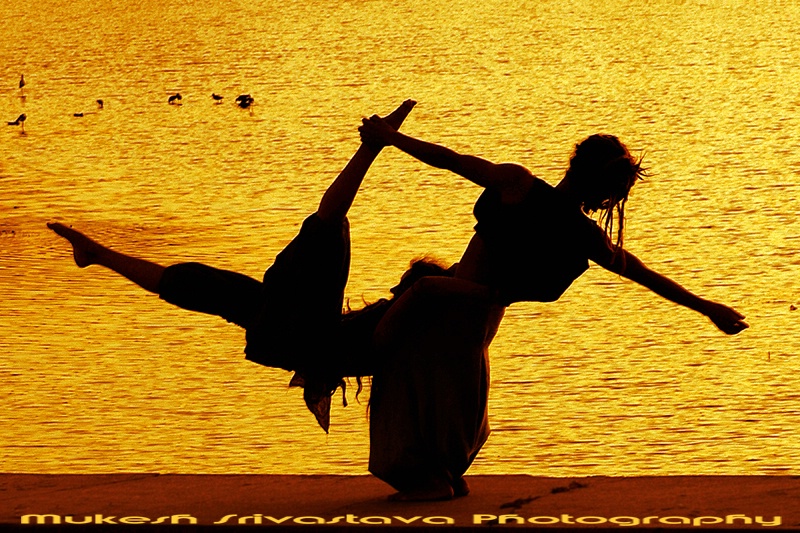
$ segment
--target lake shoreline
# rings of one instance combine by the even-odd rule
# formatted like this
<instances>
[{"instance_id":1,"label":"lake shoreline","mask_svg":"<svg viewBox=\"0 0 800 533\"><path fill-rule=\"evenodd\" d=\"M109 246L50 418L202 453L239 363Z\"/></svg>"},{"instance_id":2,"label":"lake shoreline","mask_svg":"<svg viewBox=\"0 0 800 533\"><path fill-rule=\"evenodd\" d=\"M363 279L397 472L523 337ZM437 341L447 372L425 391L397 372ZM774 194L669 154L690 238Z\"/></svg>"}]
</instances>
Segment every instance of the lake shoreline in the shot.
<instances>
[{"instance_id":1,"label":"lake shoreline","mask_svg":"<svg viewBox=\"0 0 800 533\"><path fill-rule=\"evenodd\" d=\"M6 474L0 474L0 526L24 529L75 529L78 524L92 529L124 524L148 524L148 529L158 526L171 530L232 528L259 524L272 530L377 527L392 529L420 528L469 530L491 528L536 529L699 529L800 529L800 476L683 476L559 478L519 475L484 475L466 476L473 492L468 496L445 502L393 503L386 499L394 490L372 476L306 475L103 474Z\"/></svg>"}]
</instances>

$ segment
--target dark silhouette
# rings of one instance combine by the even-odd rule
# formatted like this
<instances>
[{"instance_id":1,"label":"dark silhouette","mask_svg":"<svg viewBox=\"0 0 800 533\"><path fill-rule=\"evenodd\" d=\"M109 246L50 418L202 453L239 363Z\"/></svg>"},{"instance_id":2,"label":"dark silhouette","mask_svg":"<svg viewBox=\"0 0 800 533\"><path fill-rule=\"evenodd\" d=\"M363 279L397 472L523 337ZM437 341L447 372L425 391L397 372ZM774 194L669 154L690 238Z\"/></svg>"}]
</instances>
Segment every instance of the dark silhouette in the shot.
<instances>
[{"instance_id":1,"label":"dark silhouette","mask_svg":"<svg viewBox=\"0 0 800 533\"><path fill-rule=\"evenodd\" d=\"M214 100L218 103L221 103L222 99L223 101L224 96L219 95L213 92L211 96L213 100Z\"/></svg>"},{"instance_id":2,"label":"dark silhouette","mask_svg":"<svg viewBox=\"0 0 800 533\"><path fill-rule=\"evenodd\" d=\"M26 83L24 79L24 75L21 74L19 84L19 88L21 92L26 84Z\"/></svg>"},{"instance_id":3,"label":"dark silhouette","mask_svg":"<svg viewBox=\"0 0 800 533\"><path fill-rule=\"evenodd\" d=\"M24 124L27 118L26 114L24 113L20 115L19 115L17 119L14 121L6 123L10 126L17 126L17 125L21 126L21 129L23 133L24 131Z\"/></svg>"},{"instance_id":4,"label":"dark silhouette","mask_svg":"<svg viewBox=\"0 0 800 533\"><path fill-rule=\"evenodd\" d=\"M220 316L246 330L246 359L263 365L295 371L291 384L303 387L305 402L323 428L328 432L331 397L338 387L345 387L344 378L371 375L378 360L371 340L375 327L392 302L383 299L363 309L342 315L344 288L348 277L350 253L349 224L346 216L368 169L381 149L364 143L324 194L316 212L305 220L298 235L278 256L259 281L239 273L221 270L197 263L182 263L165 267L155 263L117 252L60 223L48 223L48 227L71 243L75 262L81 268L96 264L110 269L170 303L186 309ZM414 265L393 292L398 293L410 286L409 280L433 273L447 275L444 268ZM413 101L406 101L386 118L387 123L398 128L415 105Z\"/></svg>"},{"instance_id":5,"label":"dark silhouette","mask_svg":"<svg viewBox=\"0 0 800 533\"><path fill-rule=\"evenodd\" d=\"M84 113L83 112L79 112L77 113L73 113L73 117L84 117Z\"/></svg>"},{"instance_id":6,"label":"dark silhouette","mask_svg":"<svg viewBox=\"0 0 800 533\"><path fill-rule=\"evenodd\" d=\"M648 288L664 298L704 314L724 333L735 334L748 327L740 313L722 304L700 298L668 278L647 268L639 259L622 247L624 209L631 186L645 173L638 161L615 136L593 135L577 145L564 178L555 188L532 175L526 168L515 164L497 164L401 134L377 116L364 120L360 130L362 141L377 146L394 146L429 165L454 172L485 189L475 205L476 231L451 278L431 277L420 280L393 305L375 332L383 348L384 363L373 379L370 416L371 443L370 471L400 491L397 500L445 500L467 489L461 478L489 435L486 407L488 394L487 349L508 305L522 301L555 301L587 269L589 260ZM585 215L599 211L602 228ZM425 332L409 340L408 332Z\"/></svg>"},{"instance_id":7,"label":"dark silhouette","mask_svg":"<svg viewBox=\"0 0 800 533\"><path fill-rule=\"evenodd\" d=\"M97 99L96 102L98 104L98 108L101 109L105 108L104 107L104 101L101 99Z\"/></svg>"},{"instance_id":8,"label":"dark silhouette","mask_svg":"<svg viewBox=\"0 0 800 533\"><path fill-rule=\"evenodd\" d=\"M182 97L180 93L175 93L177 94L171 95L168 99L168 103L172 105L176 105L180 103L182 99Z\"/></svg>"},{"instance_id":9,"label":"dark silhouette","mask_svg":"<svg viewBox=\"0 0 800 533\"><path fill-rule=\"evenodd\" d=\"M449 170L486 189L475 205L476 233L459 265L456 276L493 288L504 305L522 301L555 301L586 269L588 260L638 283L669 300L704 314L724 333L735 334L748 327L743 315L724 305L700 298L666 277L649 269L637 258L622 247L624 209L630 189L645 172L616 136L594 134L577 145L564 178L555 188L533 176L526 168L515 164L496 164L474 156L462 155L444 147L409 137L395 130L379 117L373 116L360 127L363 141L380 145L393 145L423 162L435 167ZM601 212L602 229L584 215ZM558 261L556 267L532 263ZM558 232L556 237L541 235L546 232ZM575 243L571 245L568 237L575 237ZM615 211L617 227L614 233Z\"/></svg>"},{"instance_id":10,"label":"dark silhouette","mask_svg":"<svg viewBox=\"0 0 800 533\"><path fill-rule=\"evenodd\" d=\"M254 102L254 98L249 94L242 94L237 97L235 101L239 107L245 109L251 106Z\"/></svg>"}]
</instances>

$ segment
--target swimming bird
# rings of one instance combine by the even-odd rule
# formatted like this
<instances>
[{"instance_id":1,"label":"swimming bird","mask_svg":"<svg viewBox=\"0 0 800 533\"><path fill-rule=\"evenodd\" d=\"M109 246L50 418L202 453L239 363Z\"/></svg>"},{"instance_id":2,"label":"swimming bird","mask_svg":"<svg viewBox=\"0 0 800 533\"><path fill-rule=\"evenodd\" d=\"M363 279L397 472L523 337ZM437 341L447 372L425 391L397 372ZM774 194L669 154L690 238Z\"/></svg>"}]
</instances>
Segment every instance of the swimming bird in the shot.
<instances>
[{"instance_id":1,"label":"swimming bird","mask_svg":"<svg viewBox=\"0 0 800 533\"><path fill-rule=\"evenodd\" d=\"M20 125L22 128L23 133L24 131L24 123L26 119L27 118L25 113L22 113L16 120L12 122L10 122L6 123L10 126L15 126Z\"/></svg>"},{"instance_id":2,"label":"swimming bird","mask_svg":"<svg viewBox=\"0 0 800 533\"><path fill-rule=\"evenodd\" d=\"M104 101L101 99L97 99L96 101L99 107L99 109L103 109L104 107Z\"/></svg>"},{"instance_id":3,"label":"swimming bird","mask_svg":"<svg viewBox=\"0 0 800 533\"><path fill-rule=\"evenodd\" d=\"M212 93L211 97L217 102L219 102L225 97L217 94L213 93Z\"/></svg>"},{"instance_id":4,"label":"swimming bird","mask_svg":"<svg viewBox=\"0 0 800 533\"><path fill-rule=\"evenodd\" d=\"M235 99L238 106L244 109L248 108L254 102L254 98L249 94L242 94Z\"/></svg>"},{"instance_id":5,"label":"swimming bird","mask_svg":"<svg viewBox=\"0 0 800 533\"><path fill-rule=\"evenodd\" d=\"M180 93L176 93L176 94L169 97L168 99L168 103L171 104L175 104L176 101L180 102L182 99L182 97Z\"/></svg>"}]
</instances>

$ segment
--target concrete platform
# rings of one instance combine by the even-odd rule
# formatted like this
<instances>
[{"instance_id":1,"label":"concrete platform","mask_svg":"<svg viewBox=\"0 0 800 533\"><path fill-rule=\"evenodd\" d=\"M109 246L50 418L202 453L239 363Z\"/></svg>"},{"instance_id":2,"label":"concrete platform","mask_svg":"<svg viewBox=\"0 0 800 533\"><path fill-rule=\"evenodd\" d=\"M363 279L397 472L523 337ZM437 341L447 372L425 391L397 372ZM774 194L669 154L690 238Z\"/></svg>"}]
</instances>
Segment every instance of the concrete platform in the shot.
<instances>
[{"instance_id":1,"label":"concrete platform","mask_svg":"<svg viewBox=\"0 0 800 533\"><path fill-rule=\"evenodd\" d=\"M395 503L386 500L393 490L372 476L294 475L166 475L144 474L72 475L0 474L0 523L5 528L39 530L105 529L123 524L139 524L146 529L161 528L170 531L207 529L215 531L260 525L271 530L350 530L378 527L389 530L449 529L454 530L520 529L544 530L557 529L724 529L771 530L800 529L800 477L722 477L549 478L520 475L496 476L467 476L473 491L469 496L445 502Z\"/></svg>"}]
</instances>

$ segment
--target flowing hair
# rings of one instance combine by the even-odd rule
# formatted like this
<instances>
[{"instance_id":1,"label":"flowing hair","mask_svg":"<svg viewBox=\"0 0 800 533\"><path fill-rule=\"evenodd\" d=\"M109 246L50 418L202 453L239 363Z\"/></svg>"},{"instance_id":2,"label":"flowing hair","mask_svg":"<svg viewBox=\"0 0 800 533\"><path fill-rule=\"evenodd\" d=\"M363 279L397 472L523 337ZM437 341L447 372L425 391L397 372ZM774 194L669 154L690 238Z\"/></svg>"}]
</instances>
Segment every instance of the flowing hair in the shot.
<instances>
[{"instance_id":1,"label":"flowing hair","mask_svg":"<svg viewBox=\"0 0 800 533\"><path fill-rule=\"evenodd\" d=\"M636 158L616 136L604 134L595 134L577 144L565 176L586 192L581 208L587 215L599 211L599 222L611 241L615 259L621 255L624 237L624 211L630 190L637 181L649 175L646 169L642 166L643 156Z\"/></svg>"}]
</instances>

